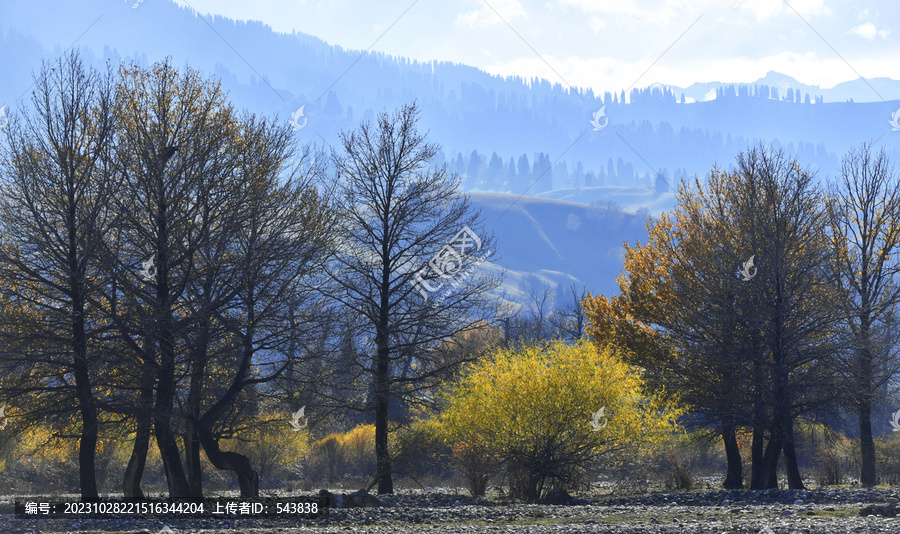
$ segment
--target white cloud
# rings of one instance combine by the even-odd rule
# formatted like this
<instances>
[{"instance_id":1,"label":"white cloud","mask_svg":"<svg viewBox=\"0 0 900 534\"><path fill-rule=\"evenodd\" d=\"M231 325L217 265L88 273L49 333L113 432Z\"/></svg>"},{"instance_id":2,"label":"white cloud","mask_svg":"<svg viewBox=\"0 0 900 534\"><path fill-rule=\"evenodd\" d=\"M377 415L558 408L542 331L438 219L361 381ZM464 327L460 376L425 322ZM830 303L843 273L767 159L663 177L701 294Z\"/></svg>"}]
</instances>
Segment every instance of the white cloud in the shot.
<instances>
[{"instance_id":1,"label":"white cloud","mask_svg":"<svg viewBox=\"0 0 900 534\"><path fill-rule=\"evenodd\" d=\"M203 13L212 12L247 20L262 20L280 32L302 31L348 49L366 50L379 38L372 50L424 61L438 60L464 63L496 73L528 78L536 76L561 84L560 76L573 85L605 91L626 89L637 80L639 88L657 82L686 86L701 81L750 82L773 70L792 76L802 82L826 87L861 76L878 77L900 72L900 62L890 29L900 23L896 0L861 0L853 3L834 0L485 0L420 3L409 9L410 0L386 0L373 4L352 0L269 0L260 3L241 0L191 0L191 5ZM506 29L503 19L513 26L518 37Z\"/></svg>"},{"instance_id":2,"label":"white cloud","mask_svg":"<svg viewBox=\"0 0 900 534\"><path fill-rule=\"evenodd\" d=\"M870 22L866 22L851 29L850 32L864 38L869 41L874 41L878 37L885 38L890 34L890 30L877 30L876 26Z\"/></svg>"},{"instance_id":3,"label":"white cloud","mask_svg":"<svg viewBox=\"0 0 900 534\"><path fill-rule=\"evenodd\" d=\"M666 0L654 2L650 10L644 0L605 0L601 1L595 0L555 0L560 7L570 7L585 13L600 14L617 18L624 18L659 25L668 23L685 10L684 0Z\"/></svg>"},{"instance_id":4,"label":"white cloud","mask_svg":"<svg viewBox=\"0 0 900 534\"><path fill-rule=\"evenodd\" d=\"M481 1L477 2L482 5L479 8L458 14L455 23L459 26L471 28L485 28L503 24L517 17L527 18L527 13L519 0L490 0L490 2Z\"/></svg>"},{"instance_id":5,"label":"white cloud","mask_svg":"<svg viewBox=\"0 0 900 534\"><path fill-rule=\"evenodd\" d=\"M782 13L786 7L782 0L743 0L736 7L739 13L743 11L749 11L753 13L757 21L767 20L775 17Z\"/></svg>"},{"instance_id":6,"label":"white cloud","mask_svg":"<svg viewBox=\"0 0 900 534\"><path fill-rule=\"evenodd\" d=\"M753 13L758 21L772 18L790 16L795 18L797 13L804 17L830 16L834 13L826 6L824 0L792 0L788 3L783 0L655 0L651 2L644 0L555 0L560 7L570 7L588 13L601 13L608 16L621 17L657 25L665 25L686 13L707 14L726 9L748 11Z\"/></svg>"},{"instance_id":7,"label":"white cloud","mask_svg":"<svg viewBox=\"0 0 900 534\"><path fill-rule=\"evenodd\" d=\"M811 52L801 53L784 52L757 58L736 58L726 57L715 59L697 57L673 63L662 61L653 66L634 87L644 87L656 82L685 87L695 82L710 81L749 83L763 77L771 70L791 75L800 82L827 88L854 78L856 74L839 57L824 57ZM498 63L483 68L490 73L509 76L542 77L554 83L562 83L557 73L573 86L593 88L594 92L617 91L628 88L648 68L648 60L624 61L609 57L582 59L576 56L558 59L544 53L543 57L556 72L551 71L539 57L522 58L506 63ZM872 58L854 61L853 68L865 77L883 76L886 71L900 71L900 59L888 60Z\"/></svg>"},{"instance_id":8,"label":"white cloud","mask_svg":"<svg viewBox=\"0 0 900 534\"><path fill-rule=\"evenodd\" d=\"M602 30L606 28L606 24L603 19L595 15L591 15L588 20L589 20L589 27L594 33L598 33Z\"/></svg>"},{"instance_id":9,"label":"white cloud","mask_svg":"<svg viewBox=\"0 0 900 534\"><path fill-rule=\"evenodd\" d=\"M792 0L790 3L790 7L785 6L788 13L792 13L794 9L802 16L806 17L811 16L829 16L833 14L833 11L825 5L824 0Z\"/></svg>"}]
</instances>

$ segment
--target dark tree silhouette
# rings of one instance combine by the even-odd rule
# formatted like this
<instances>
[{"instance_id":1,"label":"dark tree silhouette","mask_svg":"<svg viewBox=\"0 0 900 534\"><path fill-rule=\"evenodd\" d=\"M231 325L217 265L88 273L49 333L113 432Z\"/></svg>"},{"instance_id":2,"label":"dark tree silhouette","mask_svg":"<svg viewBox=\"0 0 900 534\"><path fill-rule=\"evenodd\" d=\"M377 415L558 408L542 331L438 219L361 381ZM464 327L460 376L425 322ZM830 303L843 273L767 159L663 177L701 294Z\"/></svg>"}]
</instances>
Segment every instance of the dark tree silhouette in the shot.
<instances>
[{"instance_id":1,"label":"dark tree silhouette","mask_svg":"<svg viewBox=\"0 0 900 534\"><path fill-rule=\"evenodd\" d=\"M75 405L80 416L79 461L81 496L85 501L99 498L95 470L95 455L99 426L98 409L92 381L94 355L90 349L98 324L92 320L91 295L95 289L100 238L114 219L108 205L117 192L110 170L110 154L113 138L112 73L85 69L77 52L72 52L52 64L44 64L35 80L34 111L24 115L24 122L14 121L7 130L2 156L2 194L0 216L4 246L0 247L0 277L10 299L31 308L43 317L43 326L4 323L4 338L19 346L15 352L5 352L9 380L3 391L21 408L28 401L32 407L29 418L64 413L65 407ZM58 379L70 375L74 383Z\"/></svg>"},{"instance_id":2,"label":"dark tree silhouette","mask_svg":"<svg viewBox=\"0 0 900 534\"><path fill-rule=\"evenodd\" d=\"M364 122L357 130L342 134L343 152L334 157L339 189L336 202L341 216L338 225L338 245L331 260L330 274L335 284L323 291L351 314L363 320L372 348L371 360L361 363L371 380L375 419L376 479L379 493L393 493L392 469L388 447L390 399L411 400L446 372L439 363L447 360L430 357L429 351L443 340L476 327L482 319L489 318L494 307L487 292L498 285L499 279L466 272L476 248L487 258L492 253L493 241L479 223L478 214L470 212L467 198L459 194L457 177L448 175L446 167L432 168L428 164L439 149L417 131L418 110L415 104L405 105L392 115L380 113L375 126Z\"/></svg>"},{"instance_id":3,"label":"dark tree silhouette","mask_svg":"<svg viewBox=\"0 0 900 534\"><path fill-rule=\"evenodd\" d=\"M844 319L848 339L846 357L836 369L843 375L848 397L853 400L859 427L861 456L860 483L869 488L876 483L876 464L871 415L876 392L900 370L894 339L889 335L893 329L891 324L900 301L900 286L896 281L900 266L900 184L883 149L877 152L867 143L845 155L841 168L841 173L828 206L830 232L834 249L838 283L843 297Z\"/></svg>"}]
</instances>

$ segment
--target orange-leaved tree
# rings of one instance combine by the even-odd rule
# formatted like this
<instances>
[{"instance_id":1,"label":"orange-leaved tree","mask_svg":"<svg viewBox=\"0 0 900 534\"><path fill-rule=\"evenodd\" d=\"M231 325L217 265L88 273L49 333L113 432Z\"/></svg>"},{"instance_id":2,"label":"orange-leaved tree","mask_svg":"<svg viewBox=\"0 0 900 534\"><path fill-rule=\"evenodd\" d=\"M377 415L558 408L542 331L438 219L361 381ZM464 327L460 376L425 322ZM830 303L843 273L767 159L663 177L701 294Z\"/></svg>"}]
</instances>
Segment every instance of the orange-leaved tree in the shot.
<instances>
[{"instance_id":1,"label":"orange-leaved tree","mask_svg":"<svg viewBox=\"0 0 900 534\"><path fill-rule=\"evenodd\" d=\"M779 150L762 144L738 155L734 171L712 170L704 184L698 179L679 187L676 210L649 223L649 243L626 248L624 272L619 279L621 294L611 298L590 296L585 303L592 338L599 346L611 342L622 348L625 359L647 370L648 383L677 392L695 415L694 421L722 433L728 460L726 487L742 487L740 456L735 433L741 427L753 428L751 487L762 488L776 485L775 471L782 450L786 459L790 487L802 487L794 449L793 420L822 406L831 391L828 363L835 351L830 339L836 324L836 297L832 280L831 257L825 232L824 194L813 184L812 175Z\"/></svg>"}]
</instances>

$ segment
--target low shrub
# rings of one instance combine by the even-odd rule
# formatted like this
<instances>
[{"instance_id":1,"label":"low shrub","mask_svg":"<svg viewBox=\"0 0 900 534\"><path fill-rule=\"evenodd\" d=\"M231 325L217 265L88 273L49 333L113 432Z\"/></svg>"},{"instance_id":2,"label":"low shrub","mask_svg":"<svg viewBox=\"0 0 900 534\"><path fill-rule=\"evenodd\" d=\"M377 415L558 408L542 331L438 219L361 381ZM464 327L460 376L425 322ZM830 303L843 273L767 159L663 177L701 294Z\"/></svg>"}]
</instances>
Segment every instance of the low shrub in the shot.
<instances>
[{"instance_id":1,"label":"low shrub","mask_svg":"<svg viewBox=\"0 0 900 534\"><path fill-rule=\"evenodd\" d=\"M496 472L499 463L492 456L485 446L476 439L469 442L463 441L453 445L452 450L453 466L462 476L468 490L473 497L484 497L488 482Z\"/></svg>"},{"instance_id":2,"label":"low shrub","mask_svg":"<svg viewBox=\"0 0 900 534\"><path fill-rule=\"evenodd\" d=\"M876 472L880 480L880 483L892 486L900 485L900 440L892 436L875 440L876 460Z\"/></svg>"},{"instance_id":3,"label":"low shrub","mask_svg":"<svg viewBox=\"0 0 900 534\"><path fill-rule=\"evenodd\" d=\"M415 422L410 425L398 429L389 436L389 446L393 472L402 477L408 477L417 483L422 480L429 480L431 484L445 480L452 475L449 465L451 460L451 450L442 438L439 425L436 420L430 419Z\"/></svg>"},{"instance_id":4,"label":"low shrub","mask_svg":"<svg viewBox=\"0 0 900 534\"><path fill-rule=\"evenodd\" d=\"M308 466L308 475L311 480L319 482L326 482L333 484L343 477L346 467L346 456L341 444L341 434L331 434L317 441L311 445L306 457L306 462Z\"/></svg>"},{"instance_id":5,"label":"low shrub","mask_svg":"<svg viewBox=\"0 0 900 534\"><path fill-rule=\"evenodd\" d=\"M621 450L629 450L638 456L648 457L655 453L666 434L677 430L676 418L680 414L674 407L643 395L640 371L622 362L610 349L600 351L592 344L583 341L572 345L561 343L527 345L516 349L499 349L473 366L447 394L448 405L440 418L451 446L475 443L503 465L512 496L527 500L539 499L552 489L572 489L583 483L587 469L602 457ZM476 476L472 485L480 490L480 481ZM472 452L463 448L462 455Z\"/></svg>"}]
</instances>

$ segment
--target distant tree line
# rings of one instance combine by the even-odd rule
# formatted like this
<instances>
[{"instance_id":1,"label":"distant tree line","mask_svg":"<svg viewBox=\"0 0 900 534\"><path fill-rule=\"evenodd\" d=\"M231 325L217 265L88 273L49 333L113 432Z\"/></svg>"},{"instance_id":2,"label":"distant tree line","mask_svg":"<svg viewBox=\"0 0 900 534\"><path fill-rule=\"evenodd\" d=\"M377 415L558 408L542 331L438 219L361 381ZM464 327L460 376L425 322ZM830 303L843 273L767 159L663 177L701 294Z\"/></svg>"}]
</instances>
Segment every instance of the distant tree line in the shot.
<instances>
[{"instance_id":1,"label":"distant tree line","mask_svg":"<svg viewBox=\"0 0 900 534\"><path fill-rule=\"evenodd\" d=\"M670 190L670 186L687 176L686 170L677 168L671 176L665 167L658 170L636 171L633 164L618 157L615 162L610 157L605 167L601 167L596 171L586 170L579 160L571 171L566 161L558 161L554 166L548 154L539 151L530 158L524 153L517 158L509 157L505 162L495 151L489 157L473 150L466 159L461 152L448 164L451 170L461 177L461 185L465 191L484 191L534 195L557 189L576 189L605 186L644 187L662 193ZM439 154L436 160L443 162L443 154Z\"/></svg>"}]
</instances>

